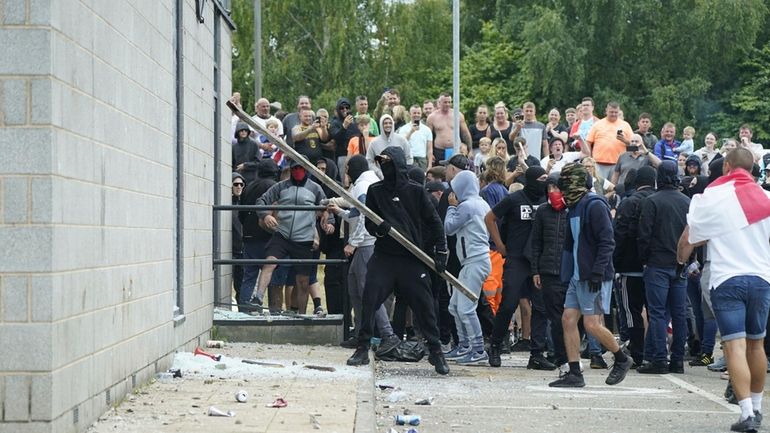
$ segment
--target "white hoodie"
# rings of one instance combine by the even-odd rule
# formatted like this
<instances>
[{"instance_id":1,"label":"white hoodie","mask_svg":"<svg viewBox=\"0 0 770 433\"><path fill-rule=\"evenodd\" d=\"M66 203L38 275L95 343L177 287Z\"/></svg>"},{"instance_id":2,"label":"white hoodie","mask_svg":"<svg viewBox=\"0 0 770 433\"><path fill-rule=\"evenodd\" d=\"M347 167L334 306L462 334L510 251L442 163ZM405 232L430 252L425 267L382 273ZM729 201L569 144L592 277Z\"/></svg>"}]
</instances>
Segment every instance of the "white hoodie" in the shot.
<instances>
[{"instance_id":1,"label":"white hoodie","mask_svg":"<svg viewBox=\"0 0 770 433\"><path fill-rule=\"evenodd\" d=\"M352 208L343 212L339 215L352 226L348 242L352 246L356 247L373 246L376 238L367 232L365 225L365 218L356 208ZM367 170L360 175L353 185L351 191L351 195L363 203L366 204L366 194L370 185L381 180L373 170Z\"/></svg>"}]
</instances>

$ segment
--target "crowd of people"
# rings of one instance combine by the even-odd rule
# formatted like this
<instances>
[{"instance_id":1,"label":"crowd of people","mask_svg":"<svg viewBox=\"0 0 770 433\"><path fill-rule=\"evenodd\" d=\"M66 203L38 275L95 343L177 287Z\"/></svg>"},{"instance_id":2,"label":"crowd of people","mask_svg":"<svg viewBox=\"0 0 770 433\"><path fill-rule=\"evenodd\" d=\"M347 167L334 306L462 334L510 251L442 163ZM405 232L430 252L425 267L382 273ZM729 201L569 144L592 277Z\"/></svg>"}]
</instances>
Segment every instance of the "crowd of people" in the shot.
<instances>
[{"instance_id":1,"label":"crowd of people","mask_svg":"<svg viewBox=\"0 0 770 433\"><path fill-rule=\"evenodd\" d=\"M455 154L452 97L446 93L406 108L395 88L384 91L371 114L366 96L339 99L333 110L312 110L310 97L300 96L293 114L263 98L257 101L252 119L315 164L328 178L315 180L300 162L286 157L270 140L233 116L232 130L233 200L237 204L318 206L312 210L248 210L233 213L234 257L261 259L348 258L349 265L325 264L323 286L328 310L323 308L316 264L247 266L234 274L235 297L240 310L304 315L310 296L314 315L350 314L343 305L351 305L355 328L342 346L355 349L347 364L367 365L372 341L378 342L377 355L387 354L409 339L425 342L429 361L440 375L449 373L449 364L500 366L503 352L529 351L528 369L560 371L552 387L585 387L581 358L588 359L590 368L609 369L603 353L611 352L613 363L605 383L619 384L632 368L640 374L683 374L685 364L722 372L730 381L725 397L740 405L742 414L733 431L754 431L761 423L761 404L766 370L770 368L765 342L770 296L770 150L752 141L752 127L741 124L735 138L703 133L703 146L696 145L697 132L689 125L677 137L677 125L665 121L656 137L650 114L640 113L635 130L625 119L619 103L608 101L602 119L594 115L594 100L587 96L573 108L549 110L546 124L538 121L534 102L510 109L502 102L478 107L473 124L459 118L461 145ZM385 221L377 225L327 186L330 178ZM435 259L435 272L414 258L410 250L389 236L394 229ZM453 288L439 276L447 269L478 301ZM718 332L725 356L715 360Z\"/></svg>"}]
</instances>

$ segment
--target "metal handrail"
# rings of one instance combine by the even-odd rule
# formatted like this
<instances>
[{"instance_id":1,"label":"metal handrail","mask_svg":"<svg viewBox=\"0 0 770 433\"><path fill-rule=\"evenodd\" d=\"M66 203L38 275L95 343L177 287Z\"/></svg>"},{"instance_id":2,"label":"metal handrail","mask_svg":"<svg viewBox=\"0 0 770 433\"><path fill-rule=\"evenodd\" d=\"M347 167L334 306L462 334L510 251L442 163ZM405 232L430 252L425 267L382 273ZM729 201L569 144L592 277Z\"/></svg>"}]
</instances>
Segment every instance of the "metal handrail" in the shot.
<instances>
[{"instance_id":1,"label":"metal handrail","mask_svg":"<svg viewBox=\"0 0 770 433\"><path fill-rule=\"evenodd\" d=\"M327 206L303 205L214 205L213 208L215 211L232 210L277 210L300 211L322 211L327 209Z\"/></svg>"},{"instance_id":2,"label":"metal handrail","mask_svg":"<svg viewBox=\"0 0 770 433\"><path fill-rule=\"evenodd\" d=\"M349 262L347 259L217 259L213 261L213 265L259 265L272 264L295 265L304 265L302 264L315 265L342 264Z\"/></svg>"}]
</instances>

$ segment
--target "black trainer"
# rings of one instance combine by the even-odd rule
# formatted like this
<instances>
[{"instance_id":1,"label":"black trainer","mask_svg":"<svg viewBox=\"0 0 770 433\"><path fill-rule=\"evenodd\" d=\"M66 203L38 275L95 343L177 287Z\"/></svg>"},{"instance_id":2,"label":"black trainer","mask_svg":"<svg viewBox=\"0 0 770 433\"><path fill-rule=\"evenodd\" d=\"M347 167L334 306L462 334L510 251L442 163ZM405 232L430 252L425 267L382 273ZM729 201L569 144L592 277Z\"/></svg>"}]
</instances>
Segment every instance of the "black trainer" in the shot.
<instances>
[{"instance_id":1,"label":"black trainer","mask_svg":"<svg viewBox=\"0 0 770 433\"><path fill-rule=\"evenodd\" d=\"M608 365L604 359L601 355L593 355L591 356L590 367L592 369L607 369Z\"/></svg>"},{"instance_id":2,"label":"black trainer","mask_svg":"<svg viewBox=\"0 0 770 433\"><path fill-rule=\"evenodd\" d=\"M754 412L754 416L756 423L758 427L761 426L762 420L763 420L763 416L761 412L756 410Z\"/></svg>"},{"instance_id":3,"label":"black trainer","mask_svg":"<svg viewBox=\"0 0 770 433\"><path fill-rule=\"evenodd\" d=\"M570 388L578 388L585 387L585 383L584 378L582 374L576 374L572 372L568 372L556 381L549 383L549 387Z\"/></svg>"},{"instance_id":4,"label":"black trainer","mask_svg":"<svg viewBox=\"0 0 770 433\"><path fill-rule=\"evenodd\" d=\"M449 367L447 362L442 351L441 352L440 348L431 351L428 358L429 363L434 366L435 370L438 374L445 375L449 373Z\"/></svg>"},{"instance_id":5,"label":"black trainer","mask_svg":"<svg viewBox=\"0 0 770 433\"><path fill-rule=\"evenodd\" d=\"M494 344L491 344L488 352L489 358L488 362L491 367L501 367L501 346Z\"/></svg>"},{"instance_id":6,"label":"black trainer","mask_svg":"<svg viewBox=\"0 0 770 433\"><path fill-rule=\"evenodd\" d=\"M339 345L344 348L351 349L355 349L358 345L358 340L357 336L351 336L350 338L346 340L341 342Z\"/></svg>"},{"instance_id":7,"label":"black trainer","mask_svg":"<svg viewBox=\"0 0 770 433\"><path fill-rule=\"evenodd\" d=\"M759 426L756 421L755 417L751 416L744 420L740 420L737 422L731 425L731 431L738 432L755 432L758 430Z\"/></svg>"},{"instance_id":8,"label":"black trainer","mask_svg":"<svg viewBox=\"0 0 770 433\"><path fill-rule=\"evenodd\" d=\"M365 365L369 364L369 349L366 347L360 346L356 348L354 354L346 361L347 365L352 366L358 366Z\"/></svg>"},{"instance_id":9,"label":"black trainer","mask_svg":"<svg viewBox=\"0 0 770 433\"><path fill-rule=\"evenodd\" d=\"M631 367L634 362L632 358L628 357L624 362L619 362L616 360L605 382L608 385L615 385L623 381Z\"/></svg>"},{"instance_id":10,"label":"black trainer","mask_svg":"<svg viewBox=\"0 0 770 433\"><path fill-rule=\"evenodd\" d=\"M670 373L680 374L684 374L683 361L670 361L668 365L668 369Z\"/></svg>"},{"instance_id":11,"label":"black trainer","mask_svg":"<svg viewBox=\"0 0 770 433\"><path fill-rule=\"evenodd\" d=\"M389 352L398 346L402 341L395 335L391 335L383 339L382 339L377 350L377 355L383 355Z\"/></svg>"},{"instance_id":12,"label":"black trainer","mask_svg":"<svg viewBox=\"0 0 770 433\"><path fill-rule=\"evenodd\" d=\"M523 339L518 340L512 347L511 345L511 352L528 352L532 349L531 348L530 340L522 338Z\"/></svg>"},{"instance_id":13,"label":"black trainer","mask_svg":"<svg viewBox=\"0 0 770 433\"><path fill-rule=\"evenodd\" d=\"M541 354L535 355L530 356L527 367L527 369L542 370L550 371L554 370L558 367L548 360Z\"/></svg>"},{"instance_id":14,"label":"black trainer","mask_svg":"<svg viewBox=\"0 0 770 433\"><path fill-rule=\"evenodd\" d=\"M666 361L653 361L642 365L636 370L642 374L665 374L669 373L668 364Z\"/></svg>"}]
</instances>

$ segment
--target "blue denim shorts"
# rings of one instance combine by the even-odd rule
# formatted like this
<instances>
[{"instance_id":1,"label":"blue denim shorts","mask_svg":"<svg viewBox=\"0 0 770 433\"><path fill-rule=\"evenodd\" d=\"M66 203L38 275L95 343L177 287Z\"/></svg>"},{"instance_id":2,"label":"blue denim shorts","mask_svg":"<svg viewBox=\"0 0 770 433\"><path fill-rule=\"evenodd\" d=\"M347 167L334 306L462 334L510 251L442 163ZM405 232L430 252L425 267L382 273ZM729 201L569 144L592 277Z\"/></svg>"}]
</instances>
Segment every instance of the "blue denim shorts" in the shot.
<instances>
[{"instance_id":1,"label":"blue denim shorts","mask_svg":"<svg viewBox=\"0 0 770 433\"><path fill-rule=\"evenodd\" d=\"M711 301L718 327L723 341L744 338L752 340L759 340L765 338L768 315L770 308L770 284L760 277L754 276L737 276L729 279L711 291Z\"/></svg>"},{"instance_id":2,"label":"blue denim shorts","mask_svg":"<svg viewBox=\"0 0 770 433\"><path fill-rule=\"evenodd\" d=\"M591 292L588 287L588 281L578 281L573 278L570 281L566 295L564 307L567 308L580 310L583 315L596 315L609 314L613 282L612 280L602 282L601 290L595 292Z\"/></svg>"}]
</instances>

